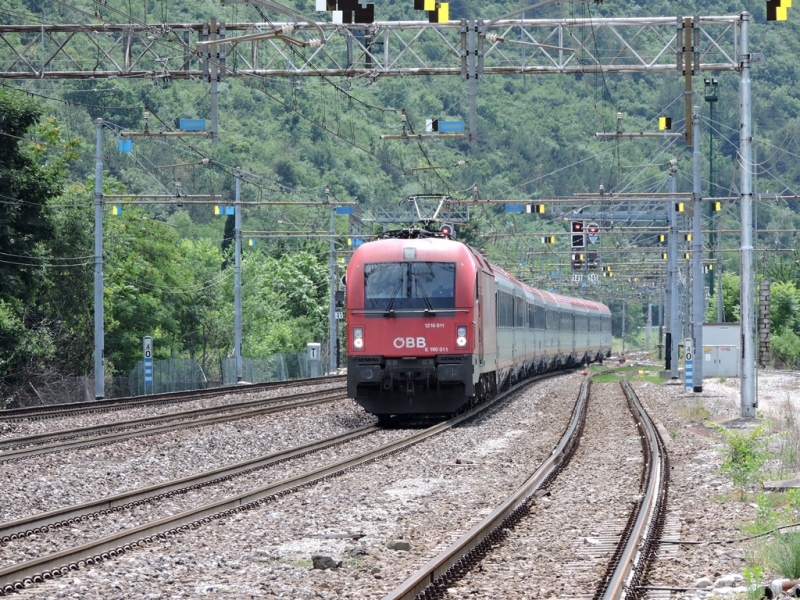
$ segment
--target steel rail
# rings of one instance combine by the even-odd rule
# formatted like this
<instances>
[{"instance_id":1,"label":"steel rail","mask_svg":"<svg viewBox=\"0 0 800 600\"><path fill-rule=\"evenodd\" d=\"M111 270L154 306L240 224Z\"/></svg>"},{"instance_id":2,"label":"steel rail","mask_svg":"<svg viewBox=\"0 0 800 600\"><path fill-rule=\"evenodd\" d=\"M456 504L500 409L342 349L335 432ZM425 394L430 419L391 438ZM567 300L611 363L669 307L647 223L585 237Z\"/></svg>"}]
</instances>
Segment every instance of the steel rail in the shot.
<instances>
[{"instance_id":1,"label":"steel rail","mask_svg":"<svg viewBox=\"0 0 800 600\"><path fill-rule=\"evenodd\" d=\"M639 584L645 579L647 568L655 557L665 518L669 475L669 465L665 445L652 421L625 376L620 384L641 435L645 461L645 469L642 476L642 483L646 486L646 490L634 510L622 536L607 573L594 596L594 600L613 600L630 597L638 597Z\"/></svg>"},{"instance_id":2,"label":"steel rail","mask_svg":"<svg viewBox=\"0 0 800 600\"><path fill-rule=\"evenodd\" d=\"M9 452L0 453L0 463L75 448L81 449L101 445L105 445L126 439L146 436L181 429L225 422L293 409L346 398L346 394L340 393L336 390L321 390L292 396L298 400L293 402L284 402L288 397L259 401L258 405L270 402L270 406L196 419L183 419L167 425L156 425L185 417L186 413L177 413L147 418L154 426L97 436L68 440L63 440L64 432L59 432L62 436L62 441L43 445L31 446ZM228 405L206 409L199 409L205 412L223 412ZM106 430L121 428L119 423L103 425ZM328 393L334 394L318 398L304 399L298 398ZM23 440L28 438L16 438L16 440Z\"/></svg>"},{"instance_id":3,"label":"steel rail","mask_svg":"<svg viewBox=\"0 0 800 600\"><path fill-rule=\"evenodd\" d=\"M321 384L339 380L345 376L329 376L324 377L285 381L238 385L198 390L162 393L143 396L133 396L73 403L67 403L0 410L0 421L14 421L34 418L39 419L112 410L120 410L132 407L181 401L188 401L210 396L253 392L274 388Z\"/></svg>"},{"instance_id":4,"label":"steel rail","mask_svg":"<svg viewBox=\"0 0 800 600\"><path fill-rule=\"evenodd\" d=\"M465 413L417 432L405 438L397 440L338 462L206 505L192 509L107 536L79 546L34 559L0 570L0 593L12 593L29 585L66 574L88 564L98 563L159 539L163 539L237 513L259 507L286 494L324 479L341 475L361 465L373 462L380 458L402 451L473 417L511 395L523 390L533 383L560 374L556 372L544 374L524 381L505 392Z\"/></svg>"},{"instance_id":5,"label":"steel rail","mask_svg":"<svg viewBox=\"0 0 800 600\"><path fill-rule=\"evenodd\" d=\"M549 482L568 461L577 446L583 430L588 402L588 393L592 375L583 382L569 423L559 443L548 458L542 463L525 483L488 516L387 595L383 600L407 600L438 597L438 592L447 586L447 582L471 568L502 535L502 530L519 521L530 508L529 502L534 493Z\"/></svg>"},{"instance_id":6,"label":"steel rail","mask_svg":"<svg viewBox=\"0 0 800 600\"><path fill-rule=\"evenodd\" d=\"M129 508L134 505L153 502L161 499L229 480L237 476L249 474L266 467L338 445L356 438L370 434L377 430L379 426L373 423L330 437L264 455L244 461L158 484L140 488L105 498L40 513L0 524L0 542L6 543L32 535L65 527L86 517L96 519L107 514Z\"/></svg>"}]
</instances>

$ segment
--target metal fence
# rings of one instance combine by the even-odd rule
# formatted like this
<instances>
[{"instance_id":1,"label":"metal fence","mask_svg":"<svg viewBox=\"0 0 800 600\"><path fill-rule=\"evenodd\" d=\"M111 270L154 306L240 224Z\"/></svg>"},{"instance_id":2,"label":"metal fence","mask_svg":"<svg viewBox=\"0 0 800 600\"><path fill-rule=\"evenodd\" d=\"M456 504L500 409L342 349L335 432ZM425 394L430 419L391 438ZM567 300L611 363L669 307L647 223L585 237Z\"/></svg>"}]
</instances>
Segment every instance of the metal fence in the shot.
<instances>
[{"instance_id":1,"label":"metal fence","mask_svg":"<svg viewBox=\"0 0 800 600\"><path fill-rule=\"evenodd\" d=\"M129 391L131 396L143 395L147 393L160 393L201 389L207 388L208 384L205 374L196 360L177 358L153 361L153 384L145 391L143 361L138 361L128 378Z\"/></svg>"},{"instance_id":2,"label":"metal fence","mask_svg":"<svg viewBox=\"0 0 800 600\"><path fill-rule=\"evenodd\" d=\"M307 359L305 352L296 354L276 354L260 358L243 358L243 381L251 383L259 383L271 381L282 381L309 377ZM222 385L227 386L237 384L235 358L221 358Z\"/></svg>"}]
</instances>

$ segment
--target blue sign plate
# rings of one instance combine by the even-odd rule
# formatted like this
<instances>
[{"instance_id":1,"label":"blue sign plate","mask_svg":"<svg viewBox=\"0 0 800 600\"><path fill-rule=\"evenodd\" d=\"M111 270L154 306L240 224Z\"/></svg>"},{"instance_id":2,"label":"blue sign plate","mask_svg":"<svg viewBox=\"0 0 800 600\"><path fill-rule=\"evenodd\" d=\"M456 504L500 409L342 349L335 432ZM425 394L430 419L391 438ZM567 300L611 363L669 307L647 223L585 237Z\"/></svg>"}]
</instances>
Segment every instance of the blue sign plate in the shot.
<instances>
[{"instance_id":1,"label":"blue sign plate","mask_svg":"<svg viewBox=\"0 0 800 600\"><path fill-rule=\"evenodd\" d=\"M523 206L518 204L507 204L505 207L505 212L516 213L522 213L523 211Z\"/></svg>"},{"instance_id":2,"label":"blue sign plate","mask_svg":"<svg viewBox=\"0 0 800 600\"><path fill-rule=\"evenodd\" d=\"M464 121L438 121L438 132L460 132L464 131Z\"/></svg>"},{"instance_id":3,"label":"blue sign plate","mask_svg":"<svg viewBox=\"0 0 800 600\"><path fill-rule=\"evenodd\" d=\"M203 131L205 128L205 119L180 119L179 128L184 131Z\"/></svg>"},{"instance_id":4,"label":"blue sign plate","mask_svg":"<svg viewBox=\"0 0 800 600\"><path fill-rule=\"evenodd\" d=\"M340 207L336 207L336 214L352 214L353 212L353 207L351 206L338 206Z\"/></svg>"}]
</instances>

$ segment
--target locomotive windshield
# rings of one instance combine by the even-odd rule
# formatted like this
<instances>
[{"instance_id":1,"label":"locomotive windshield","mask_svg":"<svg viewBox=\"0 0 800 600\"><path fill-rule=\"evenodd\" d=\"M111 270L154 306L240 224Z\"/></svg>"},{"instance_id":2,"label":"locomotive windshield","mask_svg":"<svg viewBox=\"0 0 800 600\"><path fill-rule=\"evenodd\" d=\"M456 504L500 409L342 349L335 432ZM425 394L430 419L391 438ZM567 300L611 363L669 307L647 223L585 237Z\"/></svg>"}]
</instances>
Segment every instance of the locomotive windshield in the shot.
<instances>
[{"instance_id":1,"label":"locomotive windshield","mask_svg":"<svg viewBox=\"0 0 800 600\"><path fill-rule=\"evenodd\" d=\"M393 262L365 264L365 308L382 311L397 310L455 309L455 263L433 262Z\"/></svg>"}]
</instances>

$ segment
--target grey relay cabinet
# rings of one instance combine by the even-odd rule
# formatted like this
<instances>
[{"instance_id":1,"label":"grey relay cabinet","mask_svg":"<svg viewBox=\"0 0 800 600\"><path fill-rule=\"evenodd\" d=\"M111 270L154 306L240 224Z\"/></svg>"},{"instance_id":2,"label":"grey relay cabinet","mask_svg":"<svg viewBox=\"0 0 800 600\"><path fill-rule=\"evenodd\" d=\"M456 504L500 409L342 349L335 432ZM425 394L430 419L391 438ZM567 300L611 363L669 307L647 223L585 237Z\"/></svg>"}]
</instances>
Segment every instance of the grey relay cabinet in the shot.
<instances>
[{"instance_id":1,"label":"grey relay cabinet","mask_svg":"<svg viewBox=\"0 0 800 600\"><path fill-rule=\"evenodd\" d=\"M703 377L739 377L741 361L741 323L704 323L703 328L703 345L702 352L696 352L696 360L703 359Z\"/></svg>"}]
</instances>

